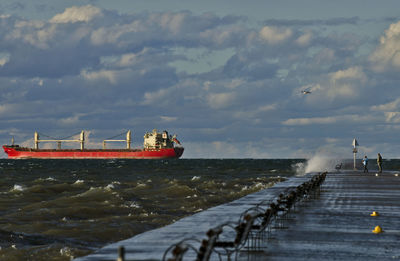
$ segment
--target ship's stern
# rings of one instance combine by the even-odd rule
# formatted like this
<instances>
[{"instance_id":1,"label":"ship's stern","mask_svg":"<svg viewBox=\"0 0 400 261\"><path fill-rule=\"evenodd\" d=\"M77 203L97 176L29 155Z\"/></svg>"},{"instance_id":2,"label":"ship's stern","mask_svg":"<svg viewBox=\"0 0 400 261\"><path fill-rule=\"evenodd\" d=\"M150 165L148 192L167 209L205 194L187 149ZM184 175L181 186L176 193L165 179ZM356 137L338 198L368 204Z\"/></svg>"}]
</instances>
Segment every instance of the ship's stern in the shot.
<instances>
[{"instance_id":1,"label":"ship's stern","mask_svg":"<svg viewBox=\"0 0 400 261\"><path fill-rule=\"evenodd\" d=\"M18 156L18 152L11 146L7 145L3 145L4 152L8 155L8 158L13 158Z\"/></svg>"}]
</instances>

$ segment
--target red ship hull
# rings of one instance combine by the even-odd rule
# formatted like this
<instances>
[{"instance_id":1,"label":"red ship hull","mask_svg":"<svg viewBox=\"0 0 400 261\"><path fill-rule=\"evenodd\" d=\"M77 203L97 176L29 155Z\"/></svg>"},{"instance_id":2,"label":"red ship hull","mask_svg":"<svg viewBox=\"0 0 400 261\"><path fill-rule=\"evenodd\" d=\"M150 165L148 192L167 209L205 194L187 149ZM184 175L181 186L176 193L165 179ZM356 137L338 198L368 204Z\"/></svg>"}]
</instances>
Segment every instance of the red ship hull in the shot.
<instances>
[{"instance_id":1,"label":"red ship hull","mask_svg":"<svg viewBox=\"0 0 400 261\"><path fill-rule=\"evenodd\" d=\"M83 150L75 149L63 149L59 150L53 149L35 149L11 146L3 146L5 152L10 159L27 159L31 158L52 159L114 159L118 158L125 159L154 159L179 158L183 154L184 148L180 147L170 148L164 148L156 150L134 149L87 149Z\"/></svg>"}]
</instances>

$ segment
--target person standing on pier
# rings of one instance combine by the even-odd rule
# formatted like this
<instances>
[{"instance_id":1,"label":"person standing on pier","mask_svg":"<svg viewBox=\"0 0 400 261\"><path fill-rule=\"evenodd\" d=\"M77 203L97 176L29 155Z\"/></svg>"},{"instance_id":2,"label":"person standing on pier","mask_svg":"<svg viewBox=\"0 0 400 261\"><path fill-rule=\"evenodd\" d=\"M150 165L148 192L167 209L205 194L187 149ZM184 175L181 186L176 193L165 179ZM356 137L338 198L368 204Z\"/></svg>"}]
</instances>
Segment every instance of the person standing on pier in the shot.
<instances>
[{"instance_id":1,"label":"person standing on pier","mask_svg":"<svg viewBox=\"0 0 400 261\"><path fill-rule=\"evenodd\" d=\"M366 155L365 155L362 162L364 167L364 173L368 173L368 168L367 167L368 163L368 159Z\"/></svg>"},{"instance_id":2,"label":"person standing on pier","mask_svg":"<svg viewBox=\"0 0 400 261\"><path fill-rule=\"evenodd\" d=\"M382 158L380 153L378 153L377 162L379 170L379 173L382 173Z\"/></svg>"}]
</instances>

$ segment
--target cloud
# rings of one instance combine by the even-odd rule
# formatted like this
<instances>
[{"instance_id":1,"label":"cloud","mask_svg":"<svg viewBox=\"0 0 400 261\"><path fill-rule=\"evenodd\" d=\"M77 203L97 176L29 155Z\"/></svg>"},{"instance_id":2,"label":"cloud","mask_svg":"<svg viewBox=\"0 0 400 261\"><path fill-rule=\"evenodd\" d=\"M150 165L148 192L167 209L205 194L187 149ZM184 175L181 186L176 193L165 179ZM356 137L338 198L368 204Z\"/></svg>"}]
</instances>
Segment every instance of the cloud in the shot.
<instances>
[{"instance_id":1,"label":"cloud","mask_svg":"<svg viewBox=\"0 0 400 261\"><path fill-rule=\"evenodd\" d=\"M101 9L92 5L67 7L62 13L57 14L47 21L29 20L11 16L1 16L0 32L4 35L0 48L7 49L8 59L1 58L0 76L48 77L53 78L79 74L83 71L98 71L106 68L100 68L104 57L121 57L119 66L130 67L138 64L134 59L151 55L160 62L166 62L159 59L163 56L167 58L169 63L185 57L181 55L173 55L172 49L177 47L223 49L235 46L241 42L245 42L250 31L237 23L243 18L231 16L220 17L211 14L195 15L188 11L174 12L134 14L120 14L115 11ZM146 64L152 64L149 60Z\"/></svg>"},{"instance_id":2,"label":"cloud","mask_svg":"<svg viewBox=\"0 0 400 261\"><path fill-rule=\"evenodd\" d=\"M241 110L234 113L234 117L237 119L250 119L255 121L253 122L260 122L262 117L271 112L276 110L278 106L276 105L278 104L268 104L266 105L262 105L252 110Z\"/></svg>"},{"instance_id":3,"label":"cloud","mask_svg":"<svg viewBox=\"0 0 400 261\"><path fill-rule=\"evenodd\" d=\"M0 58L0 67L5 65L9 60L9 58L7 57L2 57L4 58Z\"/></svg>"},{"instance_id":4,"label":"cloud","mask_svg":"<svg viewBox=\"0 0 400 261\"><path fill-rule=\"evenodd\" d=\"M96 136L113 136L116 129L133 129L138 133L137 144L142 143L141 134L153 128L164 129L178 134L186 148L185 155L191 157L291 157L308 155L324 143L340 148L348 146L346 139L357 133L370 137L372 132L392 138L398 131L399 107L397 82L393 78L385 77L371 69L371 60L365 60L374 36L359 36L363 32L349 33L338 30L337 25L360 25L360 19L296 20L278 21L259 27L238 16L220 16L210 13L199 14L188 11L121 13L89 5L69 7L47 20L38 21L11 15L0 15L0 34L4 36L0 44L0 115L10 131L0 132L0 138L8 140L11 129L18 130L18 140L30 139L35 127L55 133L73 133L78 128L96 130ZM308 87L313 91L310 95L301 95L300 91ZM384 38L397 38L395 30L391 29L393 35ZM380 95L373 95L378 87ZM384 46L380 43L375 51Z\"/></svg>"},{"instance_id":5,"label":"cloud","mask_svg":"<svg viewBox=\"0 0 400 261\"><path fill-rule=\"evenodd\" d=\"M361 94L360 90L365 82L367 81L367 77L363 71L361 67L352 67L344 70L340 70L330 74L330 79L331 85L327 93L329 97L333 98L340 97L344 97L352 99L357 97Z\"/></svg>"},{"instance_id":6,"label":"cloud","mask_svg":"<svg viewBox=\"0 0 400 261\"><path fill-rule=\"evenodd\" d=\"M14 104L1 104L0 107L0 115L6 115L12 112L16 109L16 105Z\"/></svg>"},{"instance_id":7,"label":"cloud","mask_svg":"<svg viewBox=\"0 0 400 261\"><path fill-rule=\"evenodd\" d=\"M380 44L370 56L369 59L374 70L378 72L382 72L385 70L390 70L388 71L394 70L398 71L400 68L400 20L399 22L391 24L384 34L380 39Z\"/></svg>"},{"instance_id":8,"label":"cloud","mask_svg":"<svg viewBox=\"0 0 400 261\"><path fill-rule=\"evenodd\" d=\"M80 115L74 115L74 116L63 118L59 120L59 123L62 125L69 126L73 125L77 125L78 122L79 124L80 119Z\"/></svg>"},{"instance_id":9,"label":"cloud","mask_svg":"<svg viewBox=\"0 0 400 261\"><path fill-rule=\"evenodd\" d=\"M291 37L293 33L291 29L289 28L280 28L268 26L264 26L259 32L260 38L264 40L268 43L273 45L284 42L285 41Z\"/></svg>"},{"instance_id":10,"label":"cloud","mask_svg":"<svg viewBox=\"0 0 400 261\"><path fill-rule=\"evenodd\" d=\"M85 79L91 81L100 81L105 79L107 80L112 84L116 84L117 82L117 71L107 70L103 70L91 72L89 72L85 70L84 70L81 72L81 76Z\"/></svg>"},{"instance_id":11,"label":"cloud","mask_svg":"<svg viewBox=\"0 0 400 261\"><path fill-rule=\"evenodd\" d=\"M88 22L94 18L102 15L102 12L100 8L91 5L87 5L85 6L75 6L68 8L66 8L64 12L56 15L52 18L50 20L51 23L69 23L84 22Z\"/></svg>"},{"instance_id":12,"label":"cloud","mask_svg":"<svg viewBox=\"0 0 400 261\"><path fill-rule=\"evenodd\" d=\"M339 104L345 106L366 96L366 91L368 88L368 78L364 72L363 68L358 66L348 68L328 73L328 74L319 76L319 82L307 84L295 89L292 95L296 97L300 96L301 91L307 89L311 91L311 95L303 96L307 103L311 105L317 105L320 107L325 107L328 105L336 106Z\"/></svg>"},{"instance_id":13,"label":"cloud","mask_svg":"<svg viewBox=\"0 0 400 261\"><path fill-rule=\"evenodd\" d=\"M236 82L232 82L230 86L238 85L241 78L244 80L248 81L264 79L273 78L276 74L278 69L277 65L266 60L261 58L264 56L256 57L252 54L246 54L238 53L229 58L223 68L223 72L228 76L236 78Z\"/></svg>"},{"instance_id":14,"label":"cloud","mask_svg":"<svg viewBox=\"0 0 400 261\"><path fill-rule=\"evenodd\" d=\"M294 118L286 120L281 123L284 125L291 126L312 125L320 125L341 123L350 122L355 122L359 123L368 122L374 119L374 116L366 115L361 116L359 115L354 114L350 115L344 115L334 116L322 117L300 118Z\"/></svg>"},{"instance_id":15,"label":"cloud","mask_svg":"<svg viewBox=\"0 0 400 261\"><path fill-rule=\"evenodd\" d=\"M161 20L160 23L162 27L167 29L174 34L178 34L185 20L188 15L187 13L176 13L174 14L170 13L166 13L161 16Z\"/></svg>"},{"instance_id":16,"label":"cloud","mask_svg":"<svg viewBox=\"0 0 400 261\"><path fill-rule=\"evenodd\" d=\"M166 101L167 100L166 97L170 91L171 90L165 89L160 89L160 90L153 92L146 92L144 95L144 99L143 104L148 105L155 104L162 101Z\"/></svg>"},{"instance_id":17,"label":"cloud","mask_svg":"<svg viewBox=\"0 0 400 261\"><path fill-rule=\"evenodd\" d=\"M2 9L7 9L16 11L14 10L24 10L26 8L26 4L20 2L16 2L14 1L15 2L4 4L6 5L2 6L1 5Z\"/></svg>"},{"instance_id":18,"label":"cloud","mask_svg":"<svg viewBox=\"0 0 400 261\"><path fill-rule=\"evenodd\" d=\"M276 26L319 26L323 25L334 26L348 25L349 24L354 25L360 22L360 18L358 17L349 17L351 18L343 17L341 18L339 17L336 18L324 19L313 19L315 20L307 19L272 19L266 20L263 22L265 25Z\"/></svg>"},{"instance_id":19,"label":"cloud","mask_svg":"<svg viewBox=\"0 0 400 261\"><path fill-rule=\"evenodd\" d=\"M366 76L361 67L352 67L347 69L337 71L331 74L331 80L336 81L349 79L350 80L356 79L354 80L360 80L364 82L367 80Z\"/></svg>"},{"instance_id":20,"label":"cloud","mask_svg":"<svg viewBox=\"0 0 400 261\"><path fill-rule=\"evenodd\" d=\"M16 40L21 40L26 43L37 48L41 49L45 49L49 48L48 42L53 39L56 31L56 26L49 26L45 23L41 21L27 21L21 20L23 21L16 21L11 31L6 35L6 39L11 41Z\"/></svg>"},{"instance_id":21,"label":"cloud","mask_svg":"<svg viewBox=\"0 0 400 261\"><path fill-rule=\"evenodd\" d=\"M309 44L310 44L312 38L312 34L311 32L307 32L305 33L300 36L295 40L297 44L301 46L305 46Z\"/></svg>"},{"instance_id":22,"label":"cloud","mask_svg":"<svg viewBox=\"0 0 400 261\"><path fill-rule=\"evenodd\" d=\"M400 123L400 112L384 112L385 117L385 121L389 123L393 123L397 124Z\"/></svg>"},{"instance_id":23,"label":"cloud","mask_svg":"<svg viewBox=\"0 0 400 261\"><path fill-rule=\"evenodd\" d=\"M269 105L264 105L259 107L258 110L258 111L263 112L271 111L276 109L277 107L277 105L275 104L267 104Z\"/></svg>"},{"instance_id":24,"label":"cloud","mask_svg":"<svg viewBox=\"0 0 400 261\"><path fill-rule=\"evenodd\" d=\"M178 120L178 117L163 116L160 116L161 120L165 122L173 122Z\"/></svg>"},{"instance_id":25,"label":"cloud","mask_svg":"<svg viewBox=\"0 0 400 261\"><path fill-rule=\"evenodd\" d=\"M130 23L119 25L114 25L107 27L100 27L93 30L90 35L90 40L93 45L116 44L121 41L121 37L131 34L139 34L148 30L148 26L139 20L135 20ZM123 43L128 41L125 40ZM129 39L128 40L129 43Z\"/></svg>"},{"instance_id":26,"label":"cloud","mask_svg":"<svg viewBox=\"0 0 400 261\"><path fill-rule=\"evenodd\" d=\"M321 124L332 124L337 122L337 118L335 117L315 117L313 118L299 118L289 119L282 122L283 125L302 125Z\"/></svg>"},{"instance_id":27,"label":"cloud","mask_svg":"<svg viewBox=\"0 0 400 261\"><path fill-rule=\"evenodd\" d=\"M393 111L400 110L400 98L398 98L393 101L385 104L377 105L372 106L371 109L373 111L381 111L388 112Z\"/></svg>"},{"instance_id":28,"label":"cloud","mask_svg":"<svg viewBox=\"0 0 400 261\"><path fill-rule=\"evenodd\" d=\"M208 95L207 100L208 103L211 108L216 109L220 109L225 108L231 106L233 102L234 102L236 97L235 93L229 92L225 92L227 93L212 93Z\"/></svg>"},{"instance_id":29,"label":"cloud","mask_svg":"<svg viewBox=\"0 0 400 261\"><path fill-rule=\"evenodd\" d=\"M122 54L119 60L116 62L116 66L121 67L130 67L140 63L143 62L143 57L146 57L152 55L148 52L150 52L148 48L144 48L143 50L138 53L130 53Z\"/></svg>"}]
</instances>

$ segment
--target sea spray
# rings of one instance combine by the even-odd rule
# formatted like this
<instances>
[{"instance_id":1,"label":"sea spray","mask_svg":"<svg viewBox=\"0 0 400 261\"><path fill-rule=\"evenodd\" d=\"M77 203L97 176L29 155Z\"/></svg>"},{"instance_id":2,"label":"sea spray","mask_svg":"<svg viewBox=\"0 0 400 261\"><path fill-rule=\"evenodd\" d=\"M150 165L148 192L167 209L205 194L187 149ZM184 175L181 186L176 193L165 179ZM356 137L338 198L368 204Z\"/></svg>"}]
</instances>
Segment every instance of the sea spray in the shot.
<instances>
[{"instance_id":1,"label":"sea spray","mask_svg":"<svg viewBox=\"0 0 400 261\"><path fill-rule=\"evenodd\" d=\"M305 173L316 172L330 171L334 171L335 170L335 166L340 162L341 162L339 158L334 156L335 155L321 154L317 154L315 155L309 159L307 161L305 165Z\"/></svg>"},{"instance_id":2,"label":"sea spray","mask_svg":"<svg viewBox=\"0 0 400 261\"><path fill-rule=\"evenodd\" d=\"M306 167L306 163L302 162L297 162L299 163L292 164L292 168L295 172L297 177L298 176L302 176L305 175L306 171L305 172Z\"/></svg>"},{"instance_id":3,"label":"sea spray","mask_svg":"<svg viewBox=\"0 0 400 261\"><path fill-rule=\"evenodd\" d=\"M306 173L315 172L331 171L335 171L337 165L343 162L343 160L340 160L338 156L337 156L332 153L324 152L320 152L314 155L305 162L301 162L293 163L291 166L292 170L296 173L296 176L302 176L306 174Z\"/></svg>"}]
</instances>

